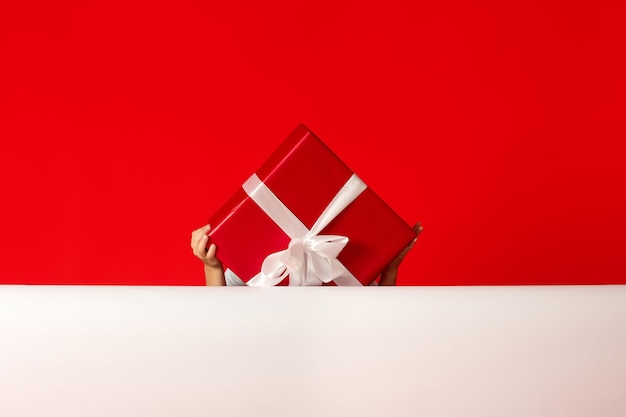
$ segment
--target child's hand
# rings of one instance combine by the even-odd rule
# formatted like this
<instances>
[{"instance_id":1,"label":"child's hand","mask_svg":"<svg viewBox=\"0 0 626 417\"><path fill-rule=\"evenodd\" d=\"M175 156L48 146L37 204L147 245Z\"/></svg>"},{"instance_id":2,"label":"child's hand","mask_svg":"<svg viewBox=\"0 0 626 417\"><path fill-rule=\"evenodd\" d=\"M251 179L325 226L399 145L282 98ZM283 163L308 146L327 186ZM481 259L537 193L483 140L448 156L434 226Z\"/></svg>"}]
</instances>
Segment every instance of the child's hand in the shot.
<instances>
[{"instance_id":1,"label":"child's hand","mask_svg":"<svg viewBox=\"0 0 626 417\"><path fill-rule=\"evenodd\" d=\"M416 223L413 229L416 232L416 236L412 242L401 252L392 261L385 269L381 274L381 277L379 285L383 286L390 285L396 285L397 275L398 269L401 263L405 257L412 248L417 241L419 234L424 230L420 223Z\"/></svg>"},{"instance_id":2,"label":"child's hand","mask_svg":"<svg viewBox=\"0 0 626 417\"><path fill-rule=\"evenodd\" d=\"M221 262L215 257L216 249L216 244L211 244L207 249L208 239L208 233L211 229L211 225L206 225L193 231L191 235L191 247L195 256L201 260L205 265L213 267L221 267Z\"/></svg>"},{"instance_id":3,"label":"child's hand","mask_svg":"<svg viewBox=\"0 0 626 417\"><path fill-rule=\"evenodd\" d=\"M207 235L211 229L211 225L207 225L195 230L191 234L191 247L194 255L204 263L204 271L207 285L225 285L224 274L221 262L219 260L216 256L216 245L212 243L207 247L209 239Z\"/></svg>"}]
</instances>

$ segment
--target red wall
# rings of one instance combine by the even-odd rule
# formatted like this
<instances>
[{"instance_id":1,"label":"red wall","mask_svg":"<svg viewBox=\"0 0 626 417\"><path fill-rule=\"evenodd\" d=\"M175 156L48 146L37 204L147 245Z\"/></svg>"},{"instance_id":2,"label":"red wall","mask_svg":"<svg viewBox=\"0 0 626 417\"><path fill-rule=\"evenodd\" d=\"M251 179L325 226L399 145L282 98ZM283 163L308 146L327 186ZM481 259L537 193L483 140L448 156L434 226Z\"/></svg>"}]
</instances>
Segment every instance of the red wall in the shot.
<instances>
[{"instance_id":1,"label":"red wall","mask_svg":"<svg viewBox=\"0 0 626 417\"><path fill-rule=\"evenodd\" d=\"M2 209L0 220L0 283L202 284L202 268L188 248L190 230L201 225L300 121L308 125L408 222L421 221L426 230L401 269L403 284L626 283L626 187L624 162L626 63L624 7L596 1L587 3L544 1L268 1L180 2L113 0L96 2L3 0L0 4L0 166Z\"/></svg>"}]
</instances>

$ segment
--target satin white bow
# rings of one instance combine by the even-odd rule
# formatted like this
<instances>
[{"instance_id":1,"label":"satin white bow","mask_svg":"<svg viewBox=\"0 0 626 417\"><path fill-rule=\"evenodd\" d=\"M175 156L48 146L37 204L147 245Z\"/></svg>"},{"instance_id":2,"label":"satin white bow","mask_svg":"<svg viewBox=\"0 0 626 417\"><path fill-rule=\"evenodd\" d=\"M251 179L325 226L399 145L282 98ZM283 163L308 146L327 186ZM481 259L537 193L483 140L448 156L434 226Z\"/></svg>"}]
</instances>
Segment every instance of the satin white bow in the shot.
<instances>
[{"instance_id":1,"label":"satin white bow","mask_svg":"<svg viewBox=\"0 0 626 417\"><path fill-rule=\"evenodd\" d=\"M348 243L348 238L344 236L318 234L368 187L354 174L336 195L310 230L289 210L254 173L244 184L243 188L250 197L291 239L287 249L270 254L264 259L260 272L246 283L251 286L275 286L289 276L289 286L300 285L314 286L333 281L338 285L361 285L359 281L353 276L337 258L339 254Z\"/></svg>"},{"instance_id":2,"label":"satin white bow","mask_svg":"<svg viewBox=\"0 0 626 417\"><path fill-rule=\"evenodd\" d=\"M343 275L345 268L336 258L348 242L348 238L343 236L327 235L320 235L307 238L303 241L299 239L292 239L287 249L269 255L264 260L261 271L263 277L264 285L276 285L289 276L289 285L319 285L333 281Z\"/></svg>"}]
</instances>

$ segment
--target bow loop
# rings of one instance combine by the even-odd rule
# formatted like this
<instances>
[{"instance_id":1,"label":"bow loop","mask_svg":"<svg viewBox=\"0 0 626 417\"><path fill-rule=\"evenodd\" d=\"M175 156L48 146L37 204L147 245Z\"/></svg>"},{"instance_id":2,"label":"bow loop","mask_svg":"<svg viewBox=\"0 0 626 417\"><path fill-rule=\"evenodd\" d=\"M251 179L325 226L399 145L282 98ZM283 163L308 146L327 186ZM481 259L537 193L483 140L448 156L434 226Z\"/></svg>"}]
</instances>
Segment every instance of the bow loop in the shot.
<instances>
[{"instance_id":1,"label":"bow loop","mask_svg":"<svg viewBox=\"0 0 626 417\"><path fill-rule=\"evenodd\" d=\"M325 258L336 258L348 243L348 238L344 236L332 235L319 235L315 236L312 236L306 239L307 248L312 252L314 252Z\"/></svg>"}]
</instances>

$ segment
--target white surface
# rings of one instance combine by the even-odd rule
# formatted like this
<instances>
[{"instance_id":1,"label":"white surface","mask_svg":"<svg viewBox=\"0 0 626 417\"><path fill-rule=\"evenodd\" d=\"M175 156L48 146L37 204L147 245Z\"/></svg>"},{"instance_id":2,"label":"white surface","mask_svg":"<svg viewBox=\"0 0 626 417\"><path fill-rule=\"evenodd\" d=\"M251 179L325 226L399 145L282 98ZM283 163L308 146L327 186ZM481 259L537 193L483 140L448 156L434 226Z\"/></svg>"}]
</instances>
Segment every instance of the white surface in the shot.
<instances>
[{"instance_id":1,"label":"white surface","mask_svg":"<svg viewBox=\"0 0 626 417\"><path fill-rule=\"evenodd\" d=\"M626 286L583 287L311 288L81 287L0 286L0 417L34 416L150 416L373 416L626 417Z\"/></svg>"}]
</instances>

